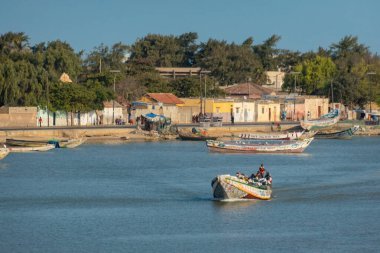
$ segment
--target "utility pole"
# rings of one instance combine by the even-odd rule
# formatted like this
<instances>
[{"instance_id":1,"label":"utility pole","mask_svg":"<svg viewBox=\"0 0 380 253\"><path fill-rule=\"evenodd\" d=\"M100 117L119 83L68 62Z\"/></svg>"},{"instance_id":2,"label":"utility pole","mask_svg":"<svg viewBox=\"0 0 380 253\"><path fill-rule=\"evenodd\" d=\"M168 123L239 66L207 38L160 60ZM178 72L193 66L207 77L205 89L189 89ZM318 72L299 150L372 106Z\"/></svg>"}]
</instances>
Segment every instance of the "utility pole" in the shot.
<instances>
[{"instance_id":1,"label":"utility pole","mask_svg":"<svg viewBox=\"0 0 380 253\"><path fill-rule=\"evenodd\" d=\"M333 87L333 81L331 78L331 103L334 103Z\"/></svg>"},{"instance_id":2,"label":"utility pole","mask_svg":"<svg viewBox=\"0 0 380 253\"><path fill-rule=\"evenodd\" d=\"M369 91L369 95L370 109L370 113L372 113L372 108L371 104L372 100L372 83L370 79ZM376 75L376 72L369 72L367 73L365 74L367 75Z\"/></svg>"},{"instance_id":3,"label":"utility pole","mask_svg":"<svg viewBox=\"0 0 380 253\"><path fill-rule=\"evenodd\" d=\"M295 120L296 119L295 114L296 109L295 111L296 103L296 89L297 75L301 73L299 72L290 72L290 74L294 74L295 76L294 89L293 93L294 91L294 105L293 116L293 120Z\"/></svg>"},{"instance_id":4,"label":"utility pole","mask_svg":"<svg viewBox=\"0 0 380 253\"><path fill-rule=\"evenodd\" d=\"M110 70L111 73L114 73L114 77L113 88L114 93L116 94L115 85L116 77L116 73L120 73L120 70ZM112 125L116 124L115 123L115 112L114 114L115 108L115 99L113 99L113 108L112 121Z\"/></svg>"}]
</instances>

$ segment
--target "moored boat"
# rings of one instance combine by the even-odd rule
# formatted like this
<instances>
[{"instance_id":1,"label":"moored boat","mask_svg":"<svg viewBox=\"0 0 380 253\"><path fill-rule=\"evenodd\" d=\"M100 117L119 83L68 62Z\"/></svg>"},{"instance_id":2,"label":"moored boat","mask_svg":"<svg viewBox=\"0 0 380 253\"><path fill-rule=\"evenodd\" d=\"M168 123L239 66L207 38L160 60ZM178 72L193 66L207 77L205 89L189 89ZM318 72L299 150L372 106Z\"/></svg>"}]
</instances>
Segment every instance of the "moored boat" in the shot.
<instances>
[{"instance_id":1,"label":"moored boat","mask_svg":"<svg viewBox=\"0 0 380 253\"><path fill-rule=\"evenodd\" d=\"M209 151L228 153L234 152L235 153L300 153L304 151L310 144L314 138L308 138L303 140L283 141L271 141L267 140L263 141L231 141L227 142L217 141L207 141L207 147L211 150Z\"/></svg>"},{"instance_id":2,"label":"moored boat","mask_svg":"<svg viewBox=\"0 0 380 253\"><path fill-rule=\"evenodd\" d=\"M10 152L8 148L4 147L0 148L0 160L6 157L9 153Z\"/></svg>"},{"instance_id":3,"label":"moored boat","mask_svg":"<svg viewBox=\"0 0 380 253\"><path fill-rule=\"evenodd\" d=\"M74 148L84 143L87 139L83 137L81 138L77 138L71 139L60 141L59 142L59 146L62 148Z\"/></svg>"},{"instance_id":4,"label":"moored boat","mask_svg":"<svg viewBox=\"0 0 380 253\"><path fill-rule=\"evenodd\" d=\"M201 134L185 133L179 133L179 138L182 140L198 141L215 140L218 138L214 136L205 135Z\"/></svg>"},{"instance_id":5,"label":"moored boat","mask_svg":"<svg viewBox=\"0 0 380 253\"><path fill-rule=\"evenodd\" d=\"M42 152L50 150L55 148L55 145L53 144L44 144L46 145L36 146L18 146L8 147L9 151L12 152L24 153L25 152Z\"/></svg>"},{"instance_id":6,"label":"moored boat","mask_svg":"<svg viewBox=\"0 0 380 253\"><path fill-rule=\"evenodd\" d=\"M301 127L307 130L315 130L327 127L334 125L338 122L340 117L339 111L340 110L336 109L334 110L333 110L329 113L322 116L320 118L311 120L307 119L301 121Z\"/></svg>"},{"instance_id":7,"label":"moored boat","mask_svg":"<svg viewBox=\"0 0 380 253\"><path fill-rule=\"evenodd\" d=\"M43 140L25 139L7 138L6 141L6 145L11 146L15 146L32 147L36 147L44 145L45 145L49 142L47 140Z\"/></svg>"},{"instance_id":8,"label":"moored boat","mask_svg":"<svg viewBox=\"0 0 380 253\"><path fill-rule=\"evenodd\" d=\"M256 133L243 133L238 136L242 139L262 140L292 140L300 138L303 135L304 131L296 131L292 132L280 132Z\"/></svg>"},{"instance_id":9,"label":"moored boat","mask_svg":"<svg viewBox=\"0 0 380 253\"><path fill-rule=\"evenodd\" d=\"M315 136L315 138L320 139L351 139L355 132L359 130L360 127L356 125L352 127L344 130L338 131L326 131L318 132Z\"/></svg>"},{"instance_id":10,"label":"moored boat","mask_svg":"<svg viewBox=\"0 0 380 253\"><path fill-rule=\"evenodd\" d=\"M253 199L270 200L272 193L272 188L271 184L265 184L259 181L246 180L245 178L239 178L235 176L227 175L219 175L213 179L211 184L213 193L213 197L217 199Z\"/></svg>"}]
</instances>

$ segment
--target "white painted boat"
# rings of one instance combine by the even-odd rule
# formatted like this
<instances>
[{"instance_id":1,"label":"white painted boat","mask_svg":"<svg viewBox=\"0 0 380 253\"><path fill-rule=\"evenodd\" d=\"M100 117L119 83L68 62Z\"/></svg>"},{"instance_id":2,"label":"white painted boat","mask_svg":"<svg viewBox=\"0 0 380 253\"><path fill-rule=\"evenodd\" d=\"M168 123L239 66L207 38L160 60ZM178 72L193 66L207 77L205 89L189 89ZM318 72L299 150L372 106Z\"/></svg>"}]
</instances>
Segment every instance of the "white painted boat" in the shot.
<instances>
[{"instance_id":1,"label":"white painted boat","mask_svg":"<svg viewBox=\"0 0 380 253\"><path fill-rule=\"evenodd\" d=\"M12 152L24 153L25 152L42 152L50 150L55 148L55 145L53 144L45 144L47 145L35 146L28 147L26 146L24 147L20 146L8 147L9 151Z\"/></svg>"},{"instance_id":2,"label":"white painted boat","mask_svg":"<svg viewBox=\"0 0 380 253\"><path fill-rule=\"evenodd\" d=\"M299 138L303 135L305 131L296 131L292 132L280 132L256 133L243 133L238 136L242 139L262 140L294 140Z\"/></svg>"},{"instance_id":3,"label":"white painted boat","mask_svg":"<svg viewBox=\"0 0 380 253\"><path fill-rule=\"evenodd\" d=\"M6 157L9 153L10 152L8 148L4 147L0 148L0 160Z\"/></svg>"},{"instance_id":4,"label":"white painted boat","mask_svg":"<svg viewBox=\"0 0 380 253\"><path fill-rule=\"evenodd\" d=\"M248 141L244 140L240 141L230 141L226 142L218 141L207 141L207 146L210 150L210 151L226 153L300 153L304 151L310 144L314 138L305 138L307 139L299 140L284 141L280 140L272 141L267 140L259 141Z\"/></svg>"},{"instance_id":5,"label":"white painted boat","mask_svg":"<svg viewBox=\"0 0 380 253\"><path fill-rule=\"evenodd\" d=\"M214 198L222 200L225 199L253 199L270 200L272 193L272 188L271 184L265 184L258 181L251 181L241 178L235 176L227 175L219 175L213 179L211 185Z\"/></svg>"},{"instance_id":6,"label":"white painted boat","mask_svg":"<svg viewBox=\"0 0 380 253\"><path fill-rule=\"evenodd\" d=\"M59 144L61 148L74 148L84 143L87 139L83 137L82 138L78 138L70 139L64 141L60 141Z\"/></svg>"},{"instance_id":7,"label":"white painted boat","mask_svg":"<svg viewBox=\"0 0 380 253\"><path fill-rule=\"evenodd\" d=\"M337 108L329 113L320 117L319 119L315 119L311 120L306 119L300 122L301 123L301 127L307 130L314 130L323 128L328 127L334 125L339 121L340 117L339 111Z\"/></svg>"}]
</instances>

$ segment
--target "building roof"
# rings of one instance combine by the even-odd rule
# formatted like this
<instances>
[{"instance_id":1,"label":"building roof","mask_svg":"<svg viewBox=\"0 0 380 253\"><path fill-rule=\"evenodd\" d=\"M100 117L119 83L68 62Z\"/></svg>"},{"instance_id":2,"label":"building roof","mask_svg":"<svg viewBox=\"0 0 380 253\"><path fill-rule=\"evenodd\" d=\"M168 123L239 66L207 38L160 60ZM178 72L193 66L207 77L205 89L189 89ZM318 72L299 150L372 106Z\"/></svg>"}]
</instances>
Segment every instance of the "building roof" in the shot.
<instances>
[{"instance_id":1,"label":"building roof","mask_svg":"<svg viewBox=\"0 0 380 253\"><path fill-rule=\"evenodd\" d=\"M265 88L257 84L251 83L240 83L242 84L238 84L224 88L224 90L228 95L237 96L247 96L251 98L259 98L263 96L264 95L271 95L276 94L271 89Z\"/></svg>"},{"instance_id":2,"label":"building roof","mask_svg":"<svg viewBox=\"0 0 380 253\"><path fill-rule=\"evenodd\" d=\"M156 102L166 104L184 104L184 102L178 98L178 97L171 93L147 93L146 96Z\"/></svg>"},{"instance_id":3,"label":"building roof","mask_svg":"<svg viewBox=\"0 0 380 253\"><path fill-rule=\"evenodd\" d=\"M61 73L63 74L61 75L59 80L64 83L72 83L72 81L67 73L63 72L65 73Z\"/></svg>"},{"instance_id":4,"label":"building roof","mask_svg":"<svg viewBox=\"0 0 380 253\"><path fill-rule=\"evenodd\" d=\"M104 108L113 108L113 101L111 100L112 101L107 101L103 102ZM114 107L117 108L122 108L123 106L119 104L119 103L115 101L114 103Z\"/></svg>"}]
</instances>

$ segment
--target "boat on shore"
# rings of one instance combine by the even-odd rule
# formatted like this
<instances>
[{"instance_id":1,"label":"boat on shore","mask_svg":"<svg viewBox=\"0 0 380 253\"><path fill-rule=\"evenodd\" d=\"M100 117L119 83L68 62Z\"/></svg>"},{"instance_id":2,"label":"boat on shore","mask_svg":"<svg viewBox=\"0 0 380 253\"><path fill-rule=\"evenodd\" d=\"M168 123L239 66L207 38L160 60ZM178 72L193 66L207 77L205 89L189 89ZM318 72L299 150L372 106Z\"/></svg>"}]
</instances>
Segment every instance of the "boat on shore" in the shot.
<instances>
[{"instance_id":1,"label":"boat on shore","mask_svg":"<svg viewBox=\"0 0 380 253\"><path fill-rule=\"evenodd\" d=\"M215 140L218 138L214 136L212 136L199 134L187 133L179 133L179 137L181 140L198 141Z\"/></svg>"},{"instance_id":2,"label":"boat on shore","mask_svg":"<svg viewBox=\"0 0 380 253\"><path fill-rule=\"evenodd\" d=\"M354 134L354 133L358 131L360 127L356 125L350 128L338 131L324 131L318 132L315 136L316 139L352 139L352 137Z\"/></svg>"},{"instance_id":3,"label":"boat on shore","mask_svg":"<svg viewBox=\"0 0 380 253\"><path fill-rule=\"evenodd\" d=\"M303 140L281 141L271 141L267 140L263 141L248 141L244 140L240 141L225 141L227 142L219 141L213 141L209 140L206 144L210 151L226 153L300 153L304 151L310 144L314 138L308 138Z\"/></svg>"},{"instance_id":4,"label":"boat on shore","mask_svg":"<svg viewBox=\"0 0 380 253\"><path fill-rule=\"evenodd\" d=\"M238 136L242 139L262 140L294 140L299 138L304 134L305 130L301 131L287 132L278 132L258 133L243 133Z\"/></svg>"},{"instance_id":5,"label":"boat on shore","mask_svg":"<svg viewBox=\"0 0 380 253\"><path fill-rule=\"evenodd\" d=\"M18 146L8 147L9 151L12 152L22 153L29 152L42 152L50 150L55 148L55 144L43 144L45 145L37 146Z\"/></svg>"},{"instance_id":6,"label":"boat on shore","mask_svg":"<svg viewBox=\"0 0 380 253\"><path fill-rule=\"evenodd\" d=\"M271 184L264 184L257 180L253 181L226 174L227 175L220 175L214 178L211 183L213 195L214 198L219 200L228 199L251 199L270 200L272 193L272 188Z\"/></svg>"},{"instance_id":7,"label":"boat on shore","mask_svg":"<svg viewBox=\"0 0 380 253\"><path fill-rule=\"evenodd\" d=\"M337 109L330 111L329 113L322 116L320 118L311 120L307 119L301 121L301 126L302 128L310 131L311 130L317 130L323 128L329 127L334 125L339 121L340 117L339 110Z\"/></svg>"},{"instance_id":8,"label":"boat on shore","mask_svg":"<svg viewBox=\"0 0 380 253\"><path fill-rule=\"evenodd\" d=\"M10 138L6 138L6 145L9 146L14 146L31 147L39 147L48 144L48 140L29 139L20 139Z\"/></svg>"},{"instance_id":9,"label":"boat on shore","mask_svg":"<svg viewBox=\"0 0 380 253\"><path fill-rule=\"evenodd\" d=\"M9 153L10 152L8 148L4 147L0 148L0 160L6 157Z\"/></svg>"},{"instance_id":10,"label":"boat on shore","mask_svg":"<svg viewBox=\"0 0 380 253\"><path fill-rule=\"evenodd\" d=\"M59 147L64 148L74 148L86 142L87 138L81 137L83 138L76 138L72 139L64 140L59 141Z\"/></svg>"}]
</instances>

